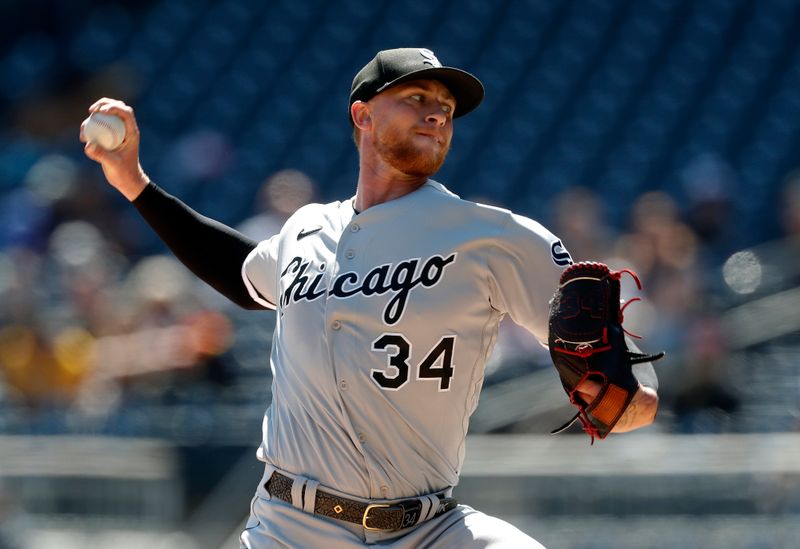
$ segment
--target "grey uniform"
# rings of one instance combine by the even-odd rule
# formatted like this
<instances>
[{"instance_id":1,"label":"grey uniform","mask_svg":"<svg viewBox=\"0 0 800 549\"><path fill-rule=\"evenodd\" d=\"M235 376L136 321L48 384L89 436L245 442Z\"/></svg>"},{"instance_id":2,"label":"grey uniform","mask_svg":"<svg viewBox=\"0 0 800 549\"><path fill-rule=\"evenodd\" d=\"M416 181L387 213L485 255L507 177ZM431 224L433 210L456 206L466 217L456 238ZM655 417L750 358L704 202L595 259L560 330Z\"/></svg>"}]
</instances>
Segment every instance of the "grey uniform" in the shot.
<instances>
[{"instance_id":1,"label":"grey uniform","mask_svg":"<svg viewBox=\"0 0 800 549\"><path fill-rule=\"evenodd\" d=\"M243 278L254 301L278 310L270 364L273 375L273 399L263 421L263 442L257 454L270 472L276 469L339 493L366 500L389 500L446 491L457 484L464 457L464 444L470 415L477 405L486 361L492 350L501 318L507 314L541 341L547 340L548 304L563 268L572 261L560 241L540 224L506 210L462 200L431 179L415 192L356 213L351 200L303 207L288 220L279 235L260 243L243 264ZM263 509L269 495L259 486L249 526L285 520ZM288 506L278 514L296 511L308 533L321 518ZM274 525L272 533L244 533L242 540L275 539L290 535ZM416 528L430 536L431 525L421 525ZM429 522L463 520L441 517ZM331 526L330 521L321 526L320 534Z\"/></svg>"}]
</instances>

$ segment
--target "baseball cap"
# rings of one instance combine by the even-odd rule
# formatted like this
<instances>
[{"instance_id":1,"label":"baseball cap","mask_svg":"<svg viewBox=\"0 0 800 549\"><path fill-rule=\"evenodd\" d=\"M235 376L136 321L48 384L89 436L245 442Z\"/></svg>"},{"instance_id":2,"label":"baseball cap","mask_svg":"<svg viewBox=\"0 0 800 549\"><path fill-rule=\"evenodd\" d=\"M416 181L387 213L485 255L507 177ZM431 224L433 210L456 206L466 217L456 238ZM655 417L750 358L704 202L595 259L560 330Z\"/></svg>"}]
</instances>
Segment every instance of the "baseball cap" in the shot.
<instances>
[{"instance_id":1,"label":"baseball cap","mask_svg":"<svg viewBox=\"0 0 800 549\"><path fill-rule=\"evenodd\" d=\"M366 101L388 88L408 81L422 79L432 79L442 82L453 95L456 101L454 119L464 115L475 109L481 102L484 96L484 88L481 82L473 75L461 69L443 66L431 50L423 48L400 48L381 51L357 73L353 80L349 101L349 107L357 100Z\"/></svg>"}]
</instances>

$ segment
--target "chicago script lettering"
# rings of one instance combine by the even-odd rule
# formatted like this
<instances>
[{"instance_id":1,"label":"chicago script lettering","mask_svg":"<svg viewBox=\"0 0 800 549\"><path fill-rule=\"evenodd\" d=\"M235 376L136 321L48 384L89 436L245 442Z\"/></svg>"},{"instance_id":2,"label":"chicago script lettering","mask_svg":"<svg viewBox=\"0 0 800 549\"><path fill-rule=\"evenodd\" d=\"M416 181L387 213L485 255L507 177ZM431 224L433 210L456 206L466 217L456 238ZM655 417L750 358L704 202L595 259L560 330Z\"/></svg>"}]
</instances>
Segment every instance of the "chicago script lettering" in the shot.
<instances>
[{"instance_id":1,"label":"chicago script lettering","mask_svg":"<svg viewBox=\"0 0 800 549\"><path fill-rule=\"evenodd\" d=\"M302 300L306 300L311 301L325 294L325 289L319 290L317 288L323 276L322 272L318 273L313 279L308 289L305 288L310 278L304 274L309 266L309 262L302 262L302 258L296 257L291 260L289 264L283 272L282 277L290 273L294 274L294 278L289 285L281 295L280 302L281 307L288 305L290 301L295 302Z\"/></svg>"},{"instance_id":2,"label":"chicago script lettering","mask_svg":"<svg viewBox=\"0 0 800 549\"><path fill-rule=\"evenodd\" d=\"M388 325L396 324L403 316L411 290L418 286L430 288L436 285L442 278L445 268L455 261L457 254L453 253L446 257L438 255L433 256L424 261L417 258L405 260L395 264L384 264L373 268L362 277L358 273L350 271L337 275L327 292L330 297L344 299L360 293L365 296L392 294L383 311L383 320ZM312 276L308 271L311 263L298 256L293 258L281 274L281 278L291 277L280 295L280 305L282 309L290 304L301 300L312 301L326 294L326 290L320 286L324 273L320 272Z\"/></svg>"}]
</instances>

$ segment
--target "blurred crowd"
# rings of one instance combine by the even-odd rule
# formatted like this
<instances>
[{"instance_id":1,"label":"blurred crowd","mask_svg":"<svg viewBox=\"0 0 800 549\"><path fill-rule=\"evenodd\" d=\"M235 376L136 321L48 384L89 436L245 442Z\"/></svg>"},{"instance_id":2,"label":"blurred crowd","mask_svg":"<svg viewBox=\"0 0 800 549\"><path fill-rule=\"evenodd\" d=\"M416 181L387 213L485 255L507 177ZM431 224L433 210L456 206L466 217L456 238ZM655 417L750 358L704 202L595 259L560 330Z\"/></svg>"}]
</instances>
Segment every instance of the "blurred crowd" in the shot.
<instances>
[{"instance_id":1,"label":"blurred crowd","mask_svg":"<svg viewBox=\"0 0 800 549\"><path fill-rule=\"evenodd\" d=\"M111 420L118 411L138 401L169 402L175 393L202 389L213 394L231 384L243 368L259 368L267 376L266 349L254 350L260 364L246 366L230 350L236 337L237 325L235 308L206 287L155 242L150 231L104 182L99 167L57 153L41 156L12 191L0 196L0 373L0 432L68 432L76 427L120 434L121 428ZM734 296L757 292L760 280L745 276L744 288L726 283L722 267L733 254L731 233L738 230L731 206L732 170L719 159L705 155L686 168L684 185L689 199L683 204L665 192L651 191L632 198L626 220L607 220L605 199L586 187L574 186L553 197L553 218L544 220L569 248L575 260L601 260L616 268L632 268L644 282L643 294L628 280L623 287L625 298L646 298L626 310L626 326L645 337L644 348L669 352L661 372L662 394L672 419L665 429L685 432L724 430L726 422L706 419L710 409L717 418L736 412L741 393L727 368L731 349L720 321L722 311L736 302ZM316 198L316 184L300 170L292 169L270 174L252 200L251 215L238 224L238 229L256 240L276 233L292 211ZM788 258L795 258L800 237L800 175L792 173L786 177L783 200L776 203L785 240L781 246ZM504 322L497 352L507 360L526 355L535 343L509 322ZM487 376L503 369L500 363Z\"/></svg>"},{"instance_id":2,"label":"blurred crowd","mask_svg":"<svg viewBox=\"0 0 800 549\"><path fill-rule=\"evenodd\" d=\"M695 159L683 171L684 202L663 191L650 191L633 198L626 222L616 231L604 216L603 201L591 190L581 187L572 188L555 198L555 230L567 245L575 260L601 260L617 268L629 267L638 274L644 286L641 294L629 280L627 291L623 280L623 299L645 297L643 301L625 310L626 325L645 336L642 346L649 350L667 350L667 360L655 365L662 382L660 393L670 418L663 428L677 432L712 432L734 430L730 418L748 397L746 384L753 379L736 371L732 364L734 353L745 350L732 339L724 320L726 311L749 300L798 286L800 275L796 267L800 243L800 173L790 172L784 180L781 200L776 201L774 215L780 226L781 237L774 243L754 247L758 252L737 250L737 235L748 230L737 223L733 190L737 186L735 171L720 158L707 153ZM798 333L798 326L789 326L787 332ZM795 394L795 409L787 412L798 416Z\"/></svg>"},{"instance_id":3,"label":"blurred crowd","mask_svg":"<svg viewBox=\"0 0 800 549\"><path fill-rule=\"evenodd\" d=\"M0 382L0 432L68 432L79 429L122 434L122 427L113 423L115 413L134 402L169 402L174 391L217 390L230 385L243 365L229 352L235 337L232 306L200 282L164 249L146 243L154 241L143 222L120 213L114 192L105 184L99 167L54 154L41 156L15 190L0 197ZM254 239L274 234L293 211L313 198L313 181L294 169L271 174L253 201L252 215L237 228ZM260 348L261 363L256 366L267 372L267 349Z\"/></svg>"},{"instance_id":4,"label":"blurred crowd","mask_svg":"<svg viewBox=\"0 0 800 549\"><path fill-rule=\"evenodd\" d=\"M269 315L252 321L192 276L167 251L130 206L105 183L101 169L82 156L76 133L87 106L102 95L135 102L143 133L142 154L161 185L196 208L258 240L276 233L293 210L348 186L349 137L327 118L312 125L309 120L333 105L327 79L309 74L338 74L368 46L332 53L327 45L352 36L352 19L374 3L349 3L341 10L292 2L209 2L199 11L192 2L115 2L41 0L0 5L0 262L0 433L94 432L141 433L120 419L120 413L144 402L207 402L228 393L241 402L249 388L244 378L256 372L268 377ZM664 405L658 423L663 429L686 432L730 429L730 416L747 405L747 390L760 370L737 367L749 363L748 347L732 338L728 311L800 285L800 171L787 173L773 200L760 200L777 185L768 166L782 166L775 146L751 146L751 162L732 164L721 154L728 118L700 103L682 113L705 113L721 124L694 138L677 173L667 169L658 181L624 181L612 170L597 181L566 181L573 153L595 154L612 120L611 95L644 94L618 105L620 127L633 123L631 142L664 133L681 103L717 97L707 85L700 53L716 49L718 30L735 10L729 2L693 3L685 35L671 37L688 52L671 55L681 66L653 66L669 77L650 91L645 49L625 46L623 55L585 60L583 38L602 37L603 20L619 32L625 44L670 42L656 30L684 12L668 3L598 3L563 13L558 2L509 4L536 25L498 11L509 33L487 32L488 59L476 56L497 96L502 85L537 77L538 88L511 101L524 114L507 125L517 139L496 139L493 123L470 127L488 132L467 150L487 155L473 181L443 180L452 190L470 198L487 178L509 165L509 175L536 189L517 204L496 204L518 209L546 195L548 204L534 215L560 237L576 260L598 260L637 272L645 287L641 293L625 278L625 299L645 298L625 310L627 328L642 335L645 350L666 350L669 357L658 366ZM546 356L527 333L505 321L485 382L513 377L512 363L547 368ZM724 47L766 54L761 44L782 44L771 25L783 25L788 2L756 10L751 29ZM747 72L768 63L730 55L717 60L743 80L737 86L719 82L721 113L743 113L750 83L759 79ZM572 98L587 109L553 107L585 61L612 69L611 76L572 86L589 94ZM563 126L590 144L585 152L565 136L565 160L559 170L548 170L552 131ZM792 83L796 70L765 84L784 91L774 99L788 114L800 100ZM632 159L609 157L609 164L650 165L659 151L643 143L644 150L623 148ZM749 347L799 333L789 321L772 334L751 334ZM791 147L793 126L779 125L763 134ZM739 140L755 136L762 109L757 101ZM303 169L320 175L326 162L343 181L316 182ZM479 40L455 32L444 44L482 47ZM519 48L542 39L555 47L529 56ZM282 52L296 47L307 68L290 67ZM409 2L420 18L436 17L427 2ZM373 19L360 19L366 35L383 35ZM754 228L743 222L765 206L771 207ZM476 115L502 120L506 105ZM673 132L667 151L683 146L683 134ZM524 159L541 171L528 184ZM545 27L564 23L563 36L550 36ZM264 159L268 146L284 155L276 161ZM695 77L698 94L681 94ZM519 71L519 81L501 74L502 68ZM636 117L629 106L638 102L648 106ZM485 4L473 1L466 7L484 14ZM626 25L610 25L618 8ZM543 147L521 155L533 141ZM263 409L263 388L254 399ZM765 234L776 242L756 244Z\"/></svg>"}]
</instances>

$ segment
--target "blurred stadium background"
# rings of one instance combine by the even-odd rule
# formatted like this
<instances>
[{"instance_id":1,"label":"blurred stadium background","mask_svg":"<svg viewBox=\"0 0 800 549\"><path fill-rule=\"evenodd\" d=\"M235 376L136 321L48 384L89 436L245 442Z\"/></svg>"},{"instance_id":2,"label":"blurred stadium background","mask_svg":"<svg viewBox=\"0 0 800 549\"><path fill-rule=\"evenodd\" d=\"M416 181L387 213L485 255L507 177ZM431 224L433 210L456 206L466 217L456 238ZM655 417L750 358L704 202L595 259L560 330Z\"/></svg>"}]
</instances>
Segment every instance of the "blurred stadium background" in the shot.
<instances>
[{"instance_id":1,"label":"blurred stadium background","mask_svg":"<svg viewBox=\"0 0 800 549\"><path fill-rule=\"evenodd\" d=\"M662 407L654 427L590 446L583 435L546 436L570 412L548 357L513 324L504 325L472 426L460 497L469 504L507 518L551 548L800 548L800 118L800 3L796 0L117 0L5 0L0 9L0 548L142 547L187 549L233 547L261 470L254 454L271 385L267 361L272 314L239 311L197 281L169 255L129 205L105 185L101 170L84 157L76 135L88 106L101 95L121 98L135 106L142 134L142 163L153 179L200 211L262 239L300 204L352 196L358 166L345 111L351 77L378 49L408 45L428 46L446 63L465 67L483 79L488 93L482 108L457 123L452 155L437 178L465 198L503 205L542 221L562 237L576 259L599 259L640 273L647 300L628 309L629 329L645 336L646 349L669 351L660 367Z\"/></svg>"}]
</instances>

